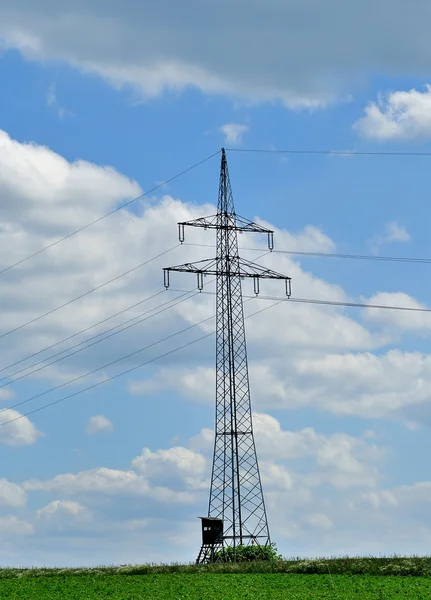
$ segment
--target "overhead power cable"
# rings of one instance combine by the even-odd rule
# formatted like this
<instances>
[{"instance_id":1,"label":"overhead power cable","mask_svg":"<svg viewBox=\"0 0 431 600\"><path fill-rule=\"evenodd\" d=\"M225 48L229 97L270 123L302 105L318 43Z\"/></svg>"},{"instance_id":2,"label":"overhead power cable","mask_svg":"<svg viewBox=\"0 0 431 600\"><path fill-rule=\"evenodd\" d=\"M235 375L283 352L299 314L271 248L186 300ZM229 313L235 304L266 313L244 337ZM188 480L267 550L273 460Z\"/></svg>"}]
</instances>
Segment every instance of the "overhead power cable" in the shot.
<instances>
[{"instance_id":1,"label":"overhead power cable","mask_svg":"<svg viewBox=\"0 0 431 600\"><path fill-rule=\"evenodd\" d=\"M73 334L22 358L4 367L0 368L0 373L20 364L72 339L128 311L153 299L162 294L166 293L166 289L164 289L156 293L105 318ZM0 378L0 382L29 369L57 355L57 353L56 354L39 362L24 368L16 372ZM59 353L58 354L59 355L77 346L72 346ZM266 252L259 256L257 260L269 254L267 250ZM80 343L84 343L98 336L93 336L92 338L88 338ZM205 286L211 283L214 280L210 280L204 284ZM98 335L109 332L112 329L108 329ZM194 292L190 289L190 293Z\"/></svg>"},{"instance_id":2,"label":"overhead power cable","mask_svg":"<svg viewBox=\"0 0 431 600\"><path fill-rule=\"evenodd\" d=\"M423 264L431 264L431 258L413 257L380 256L370 255L349 254L317 252L295 251L281 250L275 249L270 252L277 254L283 254L304 256L330 258L350 259L363 260L394 262L416 263ZM200 244L183 242L183 245L201 247L209 247L215 249L214 245L210 244ZM262 248L241 247L240 250L247 251L261 251Z\"/></svg>"},{"instance_id":3,"label":"overhead power cable","mask_svg":"<svg viewBox=\"0 0 431 600\"><path fill-rule=\"evenodd\" d=\"M190 299L199 294L199 291L191 290L184 291L180 297L172 299L158 306L133 317L124 322L112 327L63 350L28 366L24 367L19 370L0 378L0 383L5 382L0 385L0 389L32 375L45 369L52 365L64 360L112 337L170 309L186 300ZM133 307L167 292L163 290L132 306ZM57 345L93 327L93 325L51 346ZM216 279L211 279L204 284L206 287ZM261 258L270 253L267 251L258 258ZM27 359L21 359L12 365L22 362ZM39 354L45 350L42 350L32 356ZM100 323L112 318L113 317L109 317Z\"/></svg>"},{"instance_id":4,"label":"overhead power cable","mask_svg":"<svg viewBox=\"0 0 431 600\"><path fill-rule=\"evenodd\" d=\"M0 389L30 376L83 351L152 318L199 294L199 291L192 290L191 292L185 292L178 298L172 299L156 307L138 315L121 324L115 326L81 342L49 357L2 378L0 382L14 378L13 380L0 384Z\"/></svg>"},{"instance_id":5,"label":"overhead power cable","mask_svg":"<svg viewBox=\"0 0 431 600\"><path fill-rule=\"evenodd\" d=\"M153 346L168 340L169 339L187 331L209 320L214 317L210 317L194 325L188 327L178 332L142 348L102 366L90 372L84 374L45 391L38 394L30 398L0 410L0 414L10 409L15 408L47 394L62 388L70 384L80 380L99 371L109 367L135 355ZM190 290L183 292L183 296L189 295L189 298L184 298L174 304L174 306L186 300L190 299L200 293L200 291ZM208 285L215 280L211 279L204 285ZM172 301L180 300L177 298ZM165 309L158 312L164 312ZM41 370L40 368L35 371ZM71 354L77 354L75 352ZM107 337L112 337L112 335Z\"/></svg>"},{"instance_id":6,"label":"overhead power cable","mask_svg":"<svg viewBox=\"0 0 431 600\"><path fill-rule=\"evenodd\" d=\"M392 156L429 157L431 156L431 152L423 151L415 151L411 152L405 151L394 152L390 151L365 151L343 150L331 150L325 149L321 150L305 149L259 149L255 148L251 149L239 148L225 148L226 152L249 153L289 154L306 155L336 155L349 156L353 155L362 156Z\"/></svg>"},{"instance_id":7,"label":"overhead power cable","mask_svg":"<svg viewBox=\"0 0 431 600\"><path fill-rule=\"evenodd\" d=\"M431 312L431 308L408 307L402 306L383 305L364 303L345 302L337 301L313 299L301 298L296 298L292 297L288 298L281 298L276 296L254 295L247 295L243 294L243 298L249 299L268 300L279 300L279 302L312 304L356 308L362 308L381 309L429 313ZM202 291L199 293L204 294L215 295L215 292ZM183 292L184 290L172 288L168 288L174 292Z\"/></svg>"},{"instance_id":8,"label":"overhead power cable","mask_svg":"<svg viewBox=\"0 0 431 600\"><path fill-rule=\"evenodd\" d=\"M85 392L100 386L163 358L173 354L192 345L209 337L213 336L215 332L213 331L198 338L153 358L103 380L95 383L83 389L77 391L19 416L4 422L0 423L0 427L4 426L63 402L73 397L75 397ZM248 319L278 305L280 301L273 304L251 314L244 318ZM0 411L0 413L14 408L40 396L35 397ZM186 329L190 329L199 325L215 317L213 314L212 316ZM183 332L178 332L168 337L173 337ZM118 362L128 357L124 357L114 362ZM161 340L153 345L160 343Z\"/></svg>"},{"instance_id":9,"label":"overhead power cable","mask_svg":"<svg viewBox=\"0 0 431 600\"><path fill-rule=\"evenodd\" d=\"M104 319L85 328L73 334L39 350L16 361L0 369L0 373L39 355L72 339L124 313L153 299L166 292L166 290L162 290L154 294L109 316ZM12 374L2 378L1 377L0 381L12 376ZM33 364L28 367L24 368L24 370L36 365Z\"/></svg>"},{"instance_id":10,"label":"overhead power cable","mask_svg":"<svg viewBox=\"0 0 431 600\"><path fill-rule=\"evenodd\" d=\"M99 285L62 304L32 319L31 320L1 334L0 335L0 339L1 339L26 327L52 314L57 311L70 305L75 302L108 285L133 272L177 248L181 244L177 244L169 249L139 264L134 267Z\"/></svg>"},{"instance_id":11,"label":"overhead power cable","mask_svg":"<svg viewBox=\"0 0 431 600\"><path fill-rule=\"evenodd\" d=\"M90 371L85 373L59 385L44 391L4 409L0 410L0 414L8 410L13 409L28 403L36 399L44 396L83 379L121 362L143 352L144 351L170 339L176 336L186 332L195 327L213 318L214 314L212 316L201 321L200 322L190 326L156 341L117 359Z\"/></svg>"},{"instance_id":12,"label":"overhead power cable","mask_svg":"<svg viewBox=\"0 0 431 600\"><path fill-rule=\"evenodd\" d=\"M40 254L66 240L74 236L119 211L145 197L153 193L162 187L177 179L220 154L220 150L198 162L157 185L140 195L130 200L123 203L116 208L106 213L100 217L88 223L57 240L20 260L0 270L0 275Z\"/></svg>"}]
</instances>

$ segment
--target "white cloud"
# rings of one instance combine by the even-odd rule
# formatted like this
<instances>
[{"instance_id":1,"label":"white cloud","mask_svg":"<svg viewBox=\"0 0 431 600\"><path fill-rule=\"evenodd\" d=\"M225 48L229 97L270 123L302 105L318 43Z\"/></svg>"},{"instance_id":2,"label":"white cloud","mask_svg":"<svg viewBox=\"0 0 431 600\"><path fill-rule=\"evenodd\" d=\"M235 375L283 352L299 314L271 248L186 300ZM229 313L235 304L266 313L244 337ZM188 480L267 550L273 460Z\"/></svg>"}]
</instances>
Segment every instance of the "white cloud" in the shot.
<instances>
[{"instance_id":1,"label":"white cloud","mask_svg":"<svg viewBox=\"0 0 431 600\"><path fill-rule=\"evenodd\" d=\"M357 121L353 127L364 137L381 141L390 140L427 139L431 137L431 85L426 85L425 91L421 92L416 90L391 92L386 95L380 95L377 102L371 102L365 109L365 116Z\"/></svg>"},{"instance_id":2,"label":"white cloud","mask_svg":"<svg viewBox=\"0 0 431 600\"><path fill-rule=\"evenodd\" d=\"M32 525L25 521L19 519L13 515L6 516L0 516L0 538L5 538L10 540L10 536L26 536L30 535L34 533L34 529Z\"/></svg>"},{"instance_id":3,"label":"white cloud","mask_svg":"<svg viewBox=\"0 0 431 600\"><path fill-rule=\"evenodd\" d=\"M408 74L415 73L428 75L431 50L428 33L431 8L416 0L409 2L382 0L357 4L329 0L324 3L313 0L288 2L277 0L266 3L247 4L242 0L203 5L192 0L181 3L181 11L175 3L144 5L131 0L118 4L95 0L70 4L63 0L53 3L43 0L35 4L29 0L3 0L0 9L0 33L5 47L17 49L30 59L62 61L87 73L96 73L117 88L132 85L145 97L156 95L166 90L177 91L192 85L207 93L220 93L249 100L280 100L289 106L322 107L337 97L346 97L369 72Z\"/></svg>"},{"instance_id":4,"label":"white cloud","mask_svg":"<svg viewBox=\"0 0 431 600\"><path fill-rule=\"evenodd\" d=\"M23 488L16 484L8 481L3 478L0 481L0 506L21 507L25 505L27 500L27 494Z\"/></svg>"},{"instance_id":5,"label":"white cloud","mask_svg":"<svg viewBox=\"0 0 431 600\"><path fill-rule=\"evenodd\" d=\"M221 126L220 131L224 134L225 138L225 144L237 144L241 142L244 134L248 131L248 126L240 124L232 123L228 123Z\"/></svg>"},{"instance_id":6,"label":"white cloud","mask_svg":"<svg viewBox=\"0 0 431 600\"><path fill-rule=\"evenodd\" d=\"M394 333L406 331L407 332L415 332L425 336L431 332L431 314L426 312L420 312L421 308L425 311L429 308L404 292L389 293L379 292L370 297L366 303L382 306L388 306L418 309L418 312L412 311L364 308L363 313L364 318L369 322L377 325L389 327Z\"/></svg>"},{"instance_id":7,"label":"white cloud","mask_svg":"<svg viewBox=\"0 0 431 600\"><path fill-rule=\"evenodd\" d=\"M15 397L15 393L10 389L6 387L2 387L4 388L0 388L0 401L6 401L14 398Z\"/></svg>"},{"instance_id":8,"label":"white cloud","mask_svg":"<svg viewBox=\"0 0 431 600\"><path fill-rule=\"evenodd\" d=\"M319 404L321 408L340 415L353 415L369 418L393 418L411 421L419 409L427 409L431 395L431 357L420 353L403 352L399 350L392 350L378 357L369 353L327 355L322 358L304 358L296 362L296 376L293 380L289 375L283 379L284 400L287 406L291 397L295 398L295 406L311 406ZM307 385L300 384L306 380Z\"/></svg>"},{"instance_id":9,"label":"white cloud","mask_svg":"<svg viewBox=\"0 0 431 600\"><path fill-rule=\"evenodd\" d=\"M36 511L37 518L50 518L54 515L61 513L66 514L64 515L75 517L84 513L86 508L77 502L71 501L61 501L57 500L50 503L43 508Z\"/></svg>"},{"instance_id":10,"label":"white cloud","mask_svg":"<svg viewBox=\"0 0 431 600\"><path fill-rule=\"evenodd\" d=\"M85 547L89 542L99 547L121 537L122 543L109 549L109 562L123 562L130 551L130 562L136 562L142 550L142 531L148 541L156 533L159 541L147 547L144 542L146 560L156 560L161 547L175 548L180 560L192 560L199 546L199 525L196 518L207 501L214 435L208 430L203 430L183 447L176 446L153 451L145 447L140 455L132 460L130 472L102 468L57 476L48 481L26 481L23 486L31 496L38 492L54 496L53 500L35 513L35 524L40 544L44 544L44 535L59 532L74 539L76 544L85 537ZM283 539L295 540L295 545L309 553L313 543L312 532L318 529L322 536L339 533L344 518L352 518L350 505L359 498L355 516L355 524L362 519L362 513L370 510L366 500L372 493L379 496L380 469L386 451L379 444L369 442L369 432L357 437L343 434L324 435L311 428L294 431L284 430L276 419L266 414L259 413L254 416L255 436L273 537L279 541L279 547L283 552ZM322 538L322 547L333 547L329 538ZM358 528L360 542L366 534ZM187 534L181 529L187 525Z\"/></svg>"},{"instance_id":11,"label":"white cloud","mask_svg":"<svg viewBox=\"0 0 431 600\"><path fill-rule=\"evenodd\" d=\"M176 222L215 212L214 207L190 205L165 195L159 202L137 203L136 214L123 210L45 253L10 272L2 287L2 307L3 329L16 327L135 266L140 256L150 257L167 250L169 238L175 246ZM80 161L71 164L47 148L13 141L4 133L0 133L0 210L3 227L0 244L7 252L0 253L0 269L90 221L142 191L138 185L111 169ZM254 371L264 378L272 370L260 360L260 356L292 358L292 348L296 355L374 349L389 340L378 332L372 333L339 308L285 303L247 321L249 349ZM126 276L103 288L103 300L97 292L3 339L4 363L12 362L75 333L163 289L161 267L207 257L207 248L183 246L143 268L141 277ZM185 369L180 357L152 380L129 384L132 392L151 393L175 385L174 374L180 378L185 395L208 401L214 375L207 363L212 356L212 342L200 346ZM34 375L37 380L62 382L143 346L142 337L136 334L137 328L131 328L115 338ZM303 270L297 260L287 255L273 253L258 262L292 276L295 296L344 301L350 299L339 285L330 284ZM202 294L145 323L146 339L153 341L214 314L214 296ZM276 248L303 251L328 251L335 248L333 241L317 227L309 226L295 233L276 229ZM89 331L70 343L75 343L147 311L175 298L176 294L168 292L156 299ZM188 242L207 243L212 240L205 231L193 231L188 234ZM262 283L262 293L280 295L280 284L267 281ZM193 289L194 281L179 282L181 275L171 277L172 287L180 285ZM253 236L247 242L249 246L265 249L265 240ZM118 365L118 370L138 363L143 359L139 355ZM246 304L247 315L263 307L253 302ZM270 380L270 398L277 395L277 385ZM101 381L112 373L113 369L96 374ZM244 257L253 259L257 253L244 250ZM202 375L207 383L204 390L198 385ZM213 323L208 322L201 330L212 331ZM245 281L244 294L252 292ZM61 344L54 352L69 347ZM163 353L164 345L154 349Z\"/></svg>"},{"instance_id":12,"label":"white cloud","mask_svg":"<svg viewBox=\"0 0 431 600\"><path fill-rule=\"evenodd\" d=\"M427 481L385 489L381 486L383 461L387 451L369 430L358 436L320 433L312 428L290 431L283 429L278 421L269 415L258 413L254 419L257 446L272 536L282 553L289 556L294 545L296 555L413 552L412 532L417 553L425 550L431 538L431 523L428 517L431 483ZM165 560L194 560L199 544L199 524L196 518L207 501L208 481L203 492L190 497L186 503L178 502L178 490L193 486L192 478L209 477L212 451L212 432L204 430L184 446L155 450L145 449L132 462L132 471L115 471L101 468L72 474L58 475L51 480L25 483L24 487L33 498L38 490L55 497L34 513L34 523L21 521L15 515L0 519L0 535L9 536L8 543L20 551L21 564L28 564L35 550L44 564L111 563L138 562L144 551L146 561L161 562L166 548ZM21 546L15 535L33 533L32 547ZM315 547L315 532L319 531L319 551ZM62 537L57 549L55 534ZM79 547L79 554L73 554L73 547ZM166 491L162 503L161 488Z\"/></svg>"},{"instance_id":13,"label":"white cloud","mask_svg":"<svg viewBox=\"0 0 431 600\"><path fill-rule=\"evenodd\" d=\"M317 529L329 530L333 528L333 524L331 520L324 514L320 513L314 513L304 517L304 521L311 526Z\"/></svg>"},{"instance_id":14,"label":"white cloud","mask_svg":"<svg viewBox=\"0 0 431 600\"><path fill-rule=\"evenodd\" d=\"M103 415L96 415L91 417L88 421L86 428L86 434L92 435L102 433L113 432L113 426L112 422Z\"/></svg>"},{"instance_id":15,"label":"white cloud","mask_svg":"<svg viewBox=\"0 0 431 600\"><path fill-rule=\"evenodd\" d=\"M384 233L376 235L371 239L369 243L372 251L378 253L380 249L383 245L388 244L400 242L409 242L411 239L410 235L405 227L396 223L397 222L392 221L385 224Z\"/></svg>"},{"instance_id":16,"label":"white cloud","mask_svg":"<svg viewBox=\"0 0 431 600\"><path fill-rule=\"evenodd\" d=\"M267 414L256 413L254 417L254 428L260 455L265 458L270 457L274 460L292 461L309 457L315 461L316 465L315 469L309 473L309 484L316 485L329 484L338 489L345 489L357 486L374 487L378 480L378 472L375 465L383 460L384 455L377 445L368 443L363 437L355 437L344 434L335 434L328 436L320 435L312 428L308 428L298 431L283 431L276 419Z\"/></svg>"},{"instance_id":17,"label":"white cloud","mask_svg":"<svg viewBox=\"0 0 431 600\"><path fill-rule=\"evenodd\" d=\"M198 453L183 447L174 447L169 449L152 452L147 448L143 449L142 454L132 461L132 468L139 473L150 480L156 480L158 484L178 489L180 485L190 489L194 489L207 488L207 466L204 457ZM182 480L182 484L179 483L177 479Z\"/></svg>"},{"instance_id":18,"label":"white cloud","mask_svg":"<svg viewBox=\"0 0 431 600\"><path fill-rule=\"evenodd\" d=\"M9 409L3 410L0 413L0 443L9 446L24 446L34 444L43 434L39 432L32 422L28 418L23 416L17 411ZM14 422L6 423L9 421L13 421Z\"/></svg>"},{"instance_id":19,"label":"white cloud","mask_svg":"<svg viewBox=\"0 0 431 600\"><path fill-rule=\"evenodd\" d=\"M400 421L409 427L431 420L431 356L418 352L409 352L393 349L376 355L371 352L316 352L310 349L304 350L297 348L293 357L267 357L258 362L252 361L249 365L253 405L255 410L264 411L274 409L294 410L304 408L316 409L341 416L354 416L366 419L388 419ZM194 373L189 369L174 371L172 378L164 377L165 371L156 374L150 382L154 385L153 394L158 390L174 389L180 383L180 393L187 399L212 405L214 401L214 383L202 385L202 366ZM393 336L399 336L402 331L422 331L420 318L412 325L396 318L383 320L387 312L381 311L383 317L375 317L376 324L385 326ZM143 393L138 382L129 391L136 394ZM214 381L214 370L208 367L206 379Z\"/></svg>"},{"instance_id":20,"label":"white cloud","mask_svg":"<svg viewBox=\"0 0 431 600\"><path fill-rule=\"evenodd\" d=\"M44 507L35 511L36 521L38 525L42 524L50 530L60 532L71 532L72 535L77 535L78 532L83 529L83 531L91 530L94 520L90 511L80 503L72 500L54 500Z\"/></svg>"},{"instance_id":21,"label":"white cloud","mask_svg":"<svg viewBox=\"0 0 431 600\"><path fill-rule=\"evenodd\" d=\"M381 323L383 330L371 331L341 308L285 303L246 321L254 407L260 410L309 406L337 413L411 419L406 412L412 407L427 406L427 357L406 356L395 361L396 353L377 357L373 351L398 339L399 333ZM214 212L214 206L194 206L165 195L160 202L138 203L136 215L124 210L23 265L5 278L2 293L3 328L15 327L136 265L136 257L154 255L167 249L168 238L175 244L176 222ZM71 164L50 150L31 144L19 144L2 132L0 136L0 208L3 229L0 239L0 269L67 233L71 227L82 225L141 192L139 186L113 170L80 161ZM161 267L207 257L207 248L184 246L145 267L145 277L124 277L103 289L103 300L95 293L4 339L4 362L18 360L26 352L36 351L119 311L162 289ZM180 357L142 382L129 381L129 389L134 393L154 393L163 389L180 389L185 396L213 403L213 348L210 340L192 354L185 367ZM39 373L40 380L67 379L69 375L86 372L90 366L104 364L142 346L142 337L132 328L112 341ZM261 259L260 263L292 276L294 296L341 301L351 300L341 287L327 282L302 269L299 262L288 255L273 253ZM153 341L214 314L214 295L201 295L146 323L146 339ZM309 251L334 249L334 242L316 227L307 227L296 233L276 229L276 248ZM22 419L0 429L0 444L33 444L39 434L29 420ZM111 327L177 296L168 292L155 300L109 322ZM188 242L205 243L212 241L205 231L193 231L188 234ZM374 369L387 383L387 388L368 389ZM280 284L264 281L261 293L280 295ZM265 306L265 301L252 301L245 306L247 315ZM422 388L408 378L421 371L425 380ZM119 365L118 369L137 364L142 358L138 356ZM253 238L247 244L264 249L266 241ZM179 284L180 274L174 274L171 285L194 286L194 282ZM319 361L330 366L328 372L315 372ZM399 238L405 235L393 227L388 234ZM244 251L245 258L255 258L256 252ZM103 331L103 326L93 329L88 335ZM202 330L212 331L213 323L208 323ZM98 373L100 380L111 373ZM244 294L251 293L245 281ZM57 299L47 306L47 297ZM399 379L402 383L397 388L392 384ZM395 370L395 377L386 377Z\"/></svg>"},{"instance_id":22,"label":"white cloud","mask_svg":"<svg viewBox=\"0 0 431 600\"><path fill-rule=\"evenodd\" d=\"M386 234L385 241L389 243L392 242L407 242L411 239L409 234L404 226L401 226L394 222L391 222L386 225Z\"/></svg>"},{"instance_id":23,"label":"white cloud","mask_svg":"<svg viewBox=\"0 0 431 600\"><path fill-rule=\"evenodd\" d=\"M92 470L82 471L75 475L71 473L57 476L50 480L45 481L35 480L29 480L22 485L26 491L42 491L64 496L93 496L104 495L108 497L124 496L148 498L158 502L165 502L190 503L193 499L193 495L187 492L178 492L162 486L152 486L147 478L132 471L124 471L100 467Z\"/></svg>"}]
</instances>

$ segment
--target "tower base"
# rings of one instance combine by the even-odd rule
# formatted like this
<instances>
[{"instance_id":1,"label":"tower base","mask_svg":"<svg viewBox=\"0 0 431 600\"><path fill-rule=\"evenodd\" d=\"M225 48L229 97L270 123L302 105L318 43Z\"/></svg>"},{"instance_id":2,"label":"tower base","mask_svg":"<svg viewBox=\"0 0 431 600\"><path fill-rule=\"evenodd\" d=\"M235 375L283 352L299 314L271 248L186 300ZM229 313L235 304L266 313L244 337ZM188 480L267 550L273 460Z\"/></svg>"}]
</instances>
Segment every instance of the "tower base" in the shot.
<instances>
[{"instance_id":1,"label":"tower base","mask_svg":"<svg viewBox=\"0 0 431 600\"><path fill-rule=\"evenodd\" d=\"M204 544L202 545L197 559L195 564L206 564L214 562L214 553L222 549L223 549L223 542L214 544Z\"/></svg>"}]
</instances>

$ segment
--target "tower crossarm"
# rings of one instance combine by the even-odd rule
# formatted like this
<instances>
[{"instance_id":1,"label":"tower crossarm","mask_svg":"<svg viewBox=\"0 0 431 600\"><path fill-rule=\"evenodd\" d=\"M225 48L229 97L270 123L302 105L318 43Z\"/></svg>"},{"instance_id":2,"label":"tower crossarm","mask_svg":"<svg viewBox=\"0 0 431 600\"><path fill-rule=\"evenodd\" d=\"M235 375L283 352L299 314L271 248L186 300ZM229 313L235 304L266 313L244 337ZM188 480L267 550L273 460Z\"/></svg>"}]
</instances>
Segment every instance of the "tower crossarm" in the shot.
<instances>
[{"instance_id":1,"label":"tower crossarm","mask_svg":"<svg viewBox=\"0 0 431 600\"><path fill-rule=\"evenodd\" d=\"M268 229L253 221L251 221L234 213L226 213L223 219L220 219L220 213L206 217L202 217L194 220L178 223L179 235L179 240L182 244L185 240L185 227L198 227L206 229L212 229L244 232L263 233L268 236L268 247L271 252L274 247L274 243L273 238L274 234L273 230Z\"/></svg>"},{"instance_id":2,"label":"tower crossarm","mask_svg":"<svg viewBox=\"0 0 431 600\"><path fill-rule=\"evenodd\" d=\"M286 294L289 298L291 294L291 278L285 275L238 257L233 257L226 270L225 260L221 260L217 258L207 259L191 263L187 263L167 268L164 269L164 283L167 290L170 285L170 278L169 274L171 271L193 273L197 273L197 283L199 291L203 289L203 280L206 275L233 277L237 276L241 278L254 278L254 290L257 296L259 293L259 279L266 279L285 280Z\"/></svg>"}]
</instances>

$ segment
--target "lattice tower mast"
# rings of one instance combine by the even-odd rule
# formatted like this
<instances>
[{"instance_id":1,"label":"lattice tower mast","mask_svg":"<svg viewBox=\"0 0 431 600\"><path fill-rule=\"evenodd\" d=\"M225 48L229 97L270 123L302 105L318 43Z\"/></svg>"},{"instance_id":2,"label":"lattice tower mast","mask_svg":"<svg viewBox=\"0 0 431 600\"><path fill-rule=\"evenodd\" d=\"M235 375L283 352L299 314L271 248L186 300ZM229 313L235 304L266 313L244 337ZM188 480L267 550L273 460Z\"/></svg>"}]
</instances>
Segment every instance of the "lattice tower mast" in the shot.
<instances>
[{"instance_id":1,"label":"lattice tower mast","mask_svg":"<svg viewBox=\"0 0 431 600\"><path fill-rule=\"evenodd\" d=\"M267 234L269 251L273 250L273 231L236 215L225 151L222 149L217 215L179 223L179 239L183 243L185 226L199 227L216 230L217 254L215 258L164 269L165 287L169 287L171 271L192 272L197 274L198 288L202 291L204 275L216 275L216 414L214 450L208 516L221 519L224 523L223 538L218 546L234 546L253 544L270 545L270 536L253 432L241 280L246 277L254 279L254 292L258 295L260 278L285 280L287 296L291 293L291 281L289 277L240 258L238 248L238 231L258 232ZM202 546L197 562L205 562L211 554L210 549Z\"/></svg>"}]
</instances>

